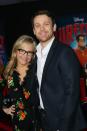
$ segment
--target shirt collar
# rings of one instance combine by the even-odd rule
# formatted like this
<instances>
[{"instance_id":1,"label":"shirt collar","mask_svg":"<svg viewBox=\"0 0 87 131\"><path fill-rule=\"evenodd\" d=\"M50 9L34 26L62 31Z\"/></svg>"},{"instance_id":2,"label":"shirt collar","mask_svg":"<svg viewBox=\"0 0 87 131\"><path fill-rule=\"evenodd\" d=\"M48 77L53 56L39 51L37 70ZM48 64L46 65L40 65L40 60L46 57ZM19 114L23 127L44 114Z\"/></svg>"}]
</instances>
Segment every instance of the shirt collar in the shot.
<instances>
[{"instance_id":1,"label":"shirt collar","mask_svg":"<svg viewBox=\"0 0 87 131\"><path fill-rule=\"evenodd\" d=\"M44 57L44 55L48 54L49 51L55 37L53 37L50 41L43 49L43 51L40 43L37 45L37 55L38 57L41 53Z\"/></svg>"}]
</instances>

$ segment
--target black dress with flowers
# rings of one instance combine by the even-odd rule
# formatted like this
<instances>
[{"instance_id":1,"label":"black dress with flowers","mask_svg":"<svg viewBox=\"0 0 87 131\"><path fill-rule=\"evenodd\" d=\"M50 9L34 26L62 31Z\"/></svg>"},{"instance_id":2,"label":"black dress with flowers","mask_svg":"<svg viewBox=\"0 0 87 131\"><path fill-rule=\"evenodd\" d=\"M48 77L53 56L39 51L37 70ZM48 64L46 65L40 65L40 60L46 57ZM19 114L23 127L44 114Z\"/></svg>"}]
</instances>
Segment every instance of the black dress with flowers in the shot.
<instances>
[{"instance_id":1,"label":"black dress with flowers","mask_svg":"<svg viewBox=\"0 0 87 131\"><path fill-rule=\"evenodd\" d=\"M0 98L2 102L1 101L0 108L2 108L2 106L8 106L8 107L14 104L16 108L16 110L12 119L13 127L14 127L14 131L34 131L35 129L35 110L38 104L38 98L36 86L37 85L36 83L36 79L33 72L32 68L29 67L29 70L28 70L24 79L22 83L20 85L20 80L18 72L16 71L13 72L12 76L10 76L8 77L8 81L5 81L5 79L0 78L0 89L2 86L3 91L3 95L0 95Z\"/></svg>"}]
</instances>

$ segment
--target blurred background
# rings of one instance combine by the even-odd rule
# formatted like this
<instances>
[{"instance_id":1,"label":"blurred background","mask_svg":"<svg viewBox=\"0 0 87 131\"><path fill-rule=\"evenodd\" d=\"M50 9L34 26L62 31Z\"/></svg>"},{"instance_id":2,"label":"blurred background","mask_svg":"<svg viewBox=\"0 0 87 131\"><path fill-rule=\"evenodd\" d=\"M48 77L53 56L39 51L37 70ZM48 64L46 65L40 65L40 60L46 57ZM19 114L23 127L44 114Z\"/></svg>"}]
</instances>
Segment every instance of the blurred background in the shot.
<instances>
[{"instance_id":1,"label":"blurred background","mask_svg":"<svg viewBox=\"0 0 87 131\"><path fill-rule=\"evenodd\" d=\"M32 35L33 37L33 34L30 20L33 13L38 10L41 9L48 9L52 11L55 15L57 18L57 22L61 16L62 17L66 20L67 18L67 16L71 16L73 14L77 15L75 14L87 13L86 1L84 0L59 0L61 1L55 0L0 0L0 60L4 59L2 60L4 61L4 65L6 64L9 58L13 44L17 38L21 35L26 34ZM63 21L60 21L60 23L56 22L59 24ZM1 61L0 63L2 63Z\"/></svg>"},{"instance_id":2,"label":"blurred background","mask_svg":"<svg viewBox=\"0 0 87 131\"><path fill-rule=\"evenodd\" d=\"M56 33L56 34L60 41L67 43L67 38L68 40L68 44L74 44L76 41L76 32L74 31L78 31L78 33L85 33L86 39L87 42L87 7L86 0L44 0L0 0L0 73L2 73L3 69L7 62L9 58L11 51L13 45L16 39L21 35L25 34L30 35L34 37L30 20L31 20L32 14L36 11L40 9L47 9L51 11L55 14L57 22L59 29ZM82 101L84 97L85 99L85 103L87 103L87 86L85 89L85 84L83 80L81 83L81 89L82 96L81 94ZM87 119L87 105L84 107L86 119ZM87 53L86 55L86 65L87 63ZM63 32L63 36L62 34Z\"/></svg>"},{"instance_id":3,"label":"blurred background","mask_svg":"<svg viewBox=\"0 0 87 131\"><path fill-rule=\"evenodd\" d=\"M83 13L87 11L86 7L85 0L82 1L78 0L60 0L61 1L53 0L0 0L0 34L3 35L4 35L5 45L7 56L11 55L10 54L10 51L14 42L17 37L23 34L26 34L33 35L32 31L31 22L30 24L30 19L32 15L32 13L39 9L48 9L54 12L57 17L65 15L71 15L73 13Z\"/></svg>"}]
</instances>

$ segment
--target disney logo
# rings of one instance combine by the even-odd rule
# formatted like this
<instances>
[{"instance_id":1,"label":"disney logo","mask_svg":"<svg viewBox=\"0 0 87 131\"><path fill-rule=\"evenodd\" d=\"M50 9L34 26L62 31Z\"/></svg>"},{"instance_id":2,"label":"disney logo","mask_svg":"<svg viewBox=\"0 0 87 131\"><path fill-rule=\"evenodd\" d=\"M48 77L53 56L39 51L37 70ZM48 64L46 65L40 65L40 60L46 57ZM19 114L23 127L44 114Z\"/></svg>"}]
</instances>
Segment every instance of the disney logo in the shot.
<instances>
[{"instance_id":1,"label":"disney logo","mask_svg":"<svg viewBox=\"0 0 87 131\"><path fill-rule=\"evenodd\" d=\"M84 18L74 17L73 16L74 22L84 22Z\"/></svg>"}]
</instances>

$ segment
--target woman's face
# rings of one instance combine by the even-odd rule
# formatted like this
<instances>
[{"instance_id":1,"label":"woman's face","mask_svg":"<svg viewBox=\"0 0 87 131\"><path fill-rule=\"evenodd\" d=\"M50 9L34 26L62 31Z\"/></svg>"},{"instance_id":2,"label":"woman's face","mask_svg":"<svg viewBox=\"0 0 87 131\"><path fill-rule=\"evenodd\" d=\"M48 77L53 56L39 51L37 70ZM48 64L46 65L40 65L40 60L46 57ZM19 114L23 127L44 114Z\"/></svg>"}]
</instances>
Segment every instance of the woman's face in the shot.
<instances>
[{"instance_id":1,"label":"woman's face","mask_svg":"<svg viewBox=\"0 0 87 131\"><path fill-rule=\"evenodd\" d=\"M17 59L17 64L24 65L25 66L29 65L29 64L31 61L33 57L34 53L34 45L32 44L27 43L23 43L19 49L18 49L16 53Z\"/></svg>"}]
</instances>

